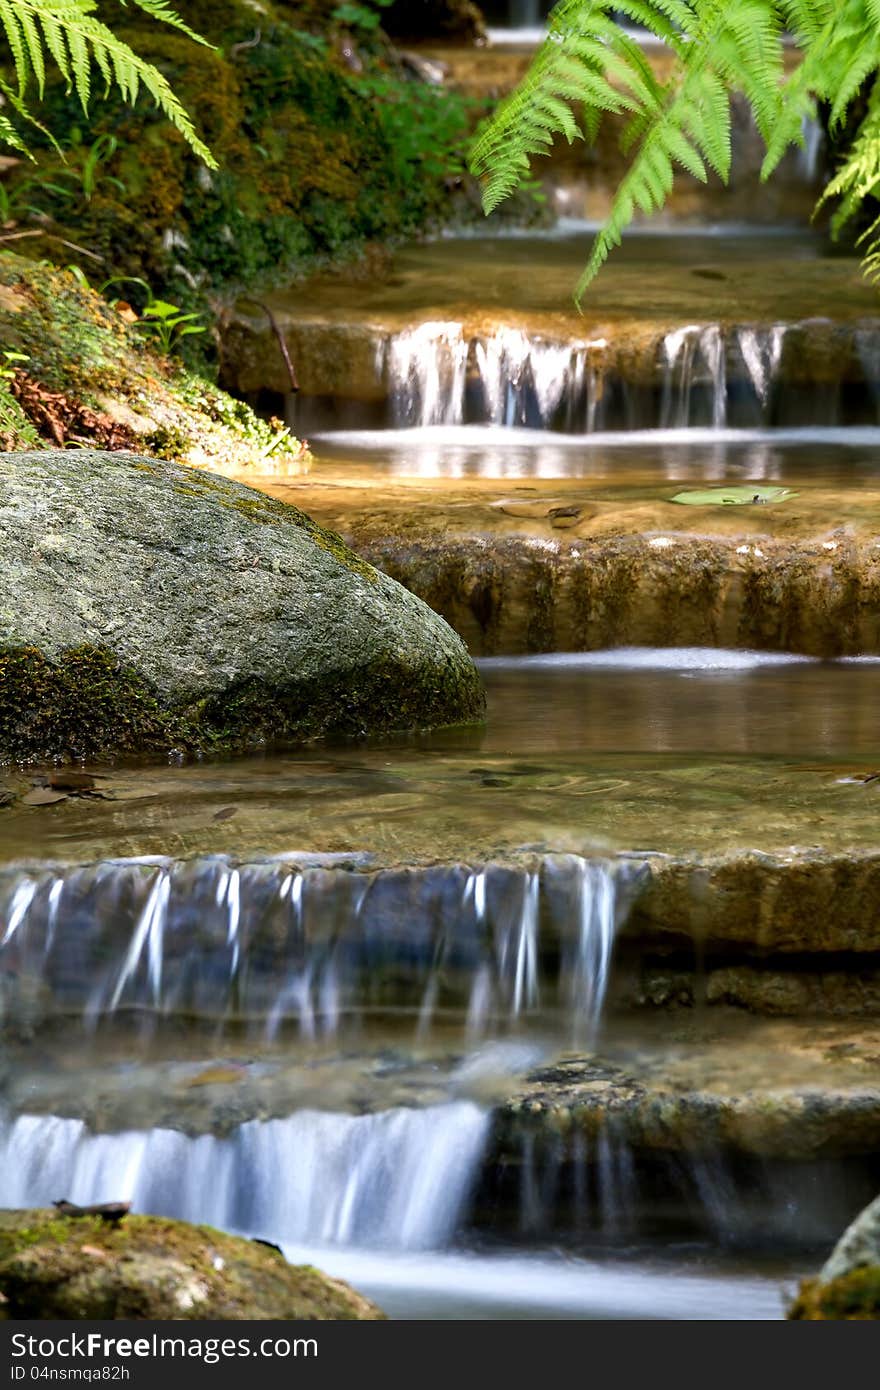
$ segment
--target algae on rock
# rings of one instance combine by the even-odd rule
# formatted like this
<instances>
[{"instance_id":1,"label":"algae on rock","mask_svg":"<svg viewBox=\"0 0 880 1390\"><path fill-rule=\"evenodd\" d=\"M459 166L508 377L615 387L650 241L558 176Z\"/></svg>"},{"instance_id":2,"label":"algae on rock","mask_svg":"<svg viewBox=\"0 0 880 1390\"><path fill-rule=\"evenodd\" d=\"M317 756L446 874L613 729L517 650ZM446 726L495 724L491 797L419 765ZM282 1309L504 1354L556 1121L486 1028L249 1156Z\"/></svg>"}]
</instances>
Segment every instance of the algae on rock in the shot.
<instances>
[{"instance_id":1,"label":"algae on rock","mask_svg":"<svg viewBox=\"0 0 880 1390\"><path fill-rule=\"evenodd\" d=\"M289 1320L377 1320L384 1316L377 1307L346 1285L308 1266L289 1266L279 1251L263 1243L225 1234L211 1228L158 1217L132 1216L115 1225L96 1217L68 1218L48 1210L0 1211L0 1319Z\"/></svg>"},{"instance_id":2,"label":"algae on rock","mask_svg":"<svg viewBox=\"0 0 880 1390\"><path fill-rule=\"evenodd\" d=\"M366 563L298 510L230 481L158 460L84 450L0 455L0 758L86 757L128 751L255 746L269 740L298 741L322 735L350 736L476 721L483 717L484 697L479 677L460 639L426 605Z\"/></svg>"}]
</instances>

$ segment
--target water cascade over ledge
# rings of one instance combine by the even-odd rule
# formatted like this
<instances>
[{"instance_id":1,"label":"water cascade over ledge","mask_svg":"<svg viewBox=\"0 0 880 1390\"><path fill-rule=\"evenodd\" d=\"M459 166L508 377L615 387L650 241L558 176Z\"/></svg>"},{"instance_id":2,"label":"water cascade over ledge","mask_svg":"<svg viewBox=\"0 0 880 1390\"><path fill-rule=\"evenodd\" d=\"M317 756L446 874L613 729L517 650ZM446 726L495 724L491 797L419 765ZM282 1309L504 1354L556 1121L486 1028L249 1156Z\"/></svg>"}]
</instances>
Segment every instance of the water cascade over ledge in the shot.
<instances>
[{"instance_id":1,"label":"water cascade over ledge","mask_svg":"<svg viewBox=\"0 0 880 1390\"><path fill-rule=\"evenodd\" d=\"M0 871L0 984L7 1022L39 1022L55 1015L80 1016L89 1024L122 1012L255 1021L270 1039L290 1025L305 1039L331 1035L372 1011L410 1014L421 1036L429 1030L436 1013L450 1009L465 1016L468 1036L481 1037L491 1022L509 1026L525 1015L550 1008L578 1038L593 1036L602 1010L614 938L643 870L638 862L590 860L572 855L547 855L516 865L446 866L361 872L341 867L307 867L283 859L241 864L224 857L188 861L124 860L67 868L11 868Z\"/></svg>"},{"instance_id":2,"label":"water cascade over ledge","mask_svg":"<svg viewBox=\"0 0 880 1390\"><path fill-rule=\"evenodd\" d=\"M285 1242L437 1250L450 1242L477 1177L489 1128L489 1114L472 1102L462 1101L419 1109L399 1108L364 1116L302 1111L285 1118L243 1123L230 1137L190 1137L170 1129L91 1134L79 1120L27 1115L0 1125L0 1205L10 1207L48 1206L61 1194L83 1206L125 1196L137 1211L170 1216Z\"/></svg>"},{"instance_id":3,"label":"water cascade over ledge","mask_svg":"<svg viewBox=\"0 0 880 1390\"><path fill-rule=\"evenodd\" d=\"M662 333L603 327L580 338L560 338L513 324L479 332L458 321L430 320L394 332L360 327L351 339L346 326L302 323L291 329L304 380L302 395L288 398L289 423L310 434L344 426L404 428L477 424L581 434L617 430L783 426L794 422L822 426L877 423L877 363L880 358L880 327L872 320L838 324L812 319L789 323L750 324L686 323ZM322 366L331 360L348 364L331 384ZM338 379L349 383L340 395Z\"/></svg>"}]
</instances>

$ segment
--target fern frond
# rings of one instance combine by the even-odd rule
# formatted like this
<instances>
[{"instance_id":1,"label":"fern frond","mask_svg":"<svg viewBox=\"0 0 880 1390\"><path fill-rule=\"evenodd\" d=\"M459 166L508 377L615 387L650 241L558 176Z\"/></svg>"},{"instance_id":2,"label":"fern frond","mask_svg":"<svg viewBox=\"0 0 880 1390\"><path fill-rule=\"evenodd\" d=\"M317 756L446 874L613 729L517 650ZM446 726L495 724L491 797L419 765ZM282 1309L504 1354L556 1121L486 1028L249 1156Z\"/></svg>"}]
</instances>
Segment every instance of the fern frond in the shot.
<instances>
[{"instance_id":1,"label":"fern frond","mask_svg":"<svg viewBox=\"0 0 880 1390\"><path fill-rule=\"evenodd\" d=\"M124 7L130 3L144 12L151 17L182 32L193 41L204 46L211 46L205 38L193 30L172 7L163 0L120 0Z\"/></svg>"},{"instance_id":2,"label":"fern frond","mask_svg":"<svg viewBox=\"0 0 880 1390\"><path fill-rule=\"evenodd\" d=\"M803 145L805 122L814 118L818 102L827 103L832 127L840 127L867 84L880 76L880 0L562 0L551 13L547 39L519 88L508 97L481 132L472 154L471 168L484 181L484 205L488 213L528 175L534 156L548 153L559 134L572 139L572 124L563 110L574 101L583 105L583 128L591 139L604 112L627 116L620 144L630 163L614 197L610 214L596 239L577 292L580 298L638 211L648 215L663 207L678 169L705 180L709 168L726 182L731 168L731 97L744 96L767 148L761 177L769 177L791 145ZM873 101L849 157L820 200L839 199L832 225L836 232L853 217L867 197L880 197L880 115ZM670 74L661 82L621 21L641 26L665 44L671 58ZM866 273L880 277L880 219L865 233ZM793 38L798 62L790 63L783 43L786 32Z\"/></svg>"},{"instance_id":3,"label":"fern frond","mask_svg":"<svg viewBox=\"0 0 880 1390\"><path fill-rule=\"evenodd\" d=\"M160 70L137 54L98 17L96 0L0 0L0 35L6 39L13 61L17 86L17 115L35 124L26 101L31 84L40 97L44 91L47 58L51 60L86 111L92 97L92 72L96 67L107 89L115 86L125 100L133 105L142 89L151 96L160 111L208 166L216 168L216 162L197 132L187 112ZM164 0L131 0L131 3L155 19L182 31L195 41L205 43ZM0 127L0 140L20 150L26 142L18 131L17 144L10 131L14 123L7 118Z\"/></svg>"}]
</instances>

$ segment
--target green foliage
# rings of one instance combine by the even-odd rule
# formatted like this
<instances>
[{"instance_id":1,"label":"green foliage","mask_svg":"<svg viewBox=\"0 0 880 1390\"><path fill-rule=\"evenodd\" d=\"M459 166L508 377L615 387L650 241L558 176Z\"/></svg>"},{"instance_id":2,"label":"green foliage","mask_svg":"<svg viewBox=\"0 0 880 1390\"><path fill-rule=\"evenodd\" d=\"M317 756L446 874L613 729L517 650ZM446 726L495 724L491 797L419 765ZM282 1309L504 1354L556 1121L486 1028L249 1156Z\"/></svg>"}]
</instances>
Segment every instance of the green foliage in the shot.
<instances>
[{"instance_id":1,"label":"green foliage","mask_svg":"<svg viewBox=\"0 0 880 1390\"><path fill-rule=\"evenodd\" d=\"M382 18L380 11L391 4L393 0L373 0L373 4L353 3L342 3L332 13L331 17L333 21L349 28L369 32L379 28Z\"/></svg>"},{"instance_id":2,"label":"green foliage","mask_svg":"<svg viewBox=\"0 0 880 1390\"><path fill-rule=\"evenodd\" d=\"M208 31L217 48L197 48L184 36L112 11L114 28L135 51L147 52L184 102L220 163L213 172L196 163L183 141L175 137L161 111L142 105L133 111L114 93L94 112L87 138L103 155L96 168L97 185L91 198L67 196L76 183L46 135L35 135L45 187L20 198L16 190L27 175L22 164L3 181L12 198L53 218L66 239L100 257L105 268L97 275L93 258L84 258L81 265L95 283L121 275L147 279L154 295L191 313L205 308L207 297L237 288L289 279L302 270L356 254L366 244L416 233L449 210L445 181L462 173L472 119L470 103L459 94L405 77L388 59L386 46L357 46L365 70L352 73L329 36L294 28L281 17L289 11L266 4L256 44L254 10L243 0L217 5ZM83 122L76 97L57 76L47 80L42 119L59 144L71 127ZM187 335L183 343L187 360L205 359L213 347L208 335ZM193 25L208 18L209 4L179 6ZM148 298L145 285L131 294L140 312ZM111 155L107 135L118 143Z\"/></svg>"},{"instance_id":3,"label":"green foliage","mask_svg":"<svg viewBox=\"0 0 880 1390\"><path fill-rule=\"evenodd\" d=\"M30 96L33 89L40 100L44 96L48 68L54 64L70 91L75 92L84 113L89 111L95 70L106 91L115 88L129 104L134 105L142 88L151 97L160 111L209 167L216 167L214 159L164 75L115 34L97 15L97 0L0 0L0 27L10 50L14 71L14 82L0 75L0 89L13 115L0 112L0 141L21 153L31 153L22 125L45 129L31 111ZM163 0L130 0L150 17L183 32L195 42L204 43Z\"/></svg>"},{"instance_id":4,"label":"green foliage","mask_svg":"<svg viewBox=\"0 0 880 1390\"><path fill-rule=\"evenodd\" d=\"M43 443L37 432L20 407L11 389L18 365L28 361L29 355L9 349L0 353L0 445L5 449L43 448Z\"/></svg>"},{"instance_id":5,"label":"green foliage","mask_svg":"<svg viewBox=\"0 0 880 1390\"><path fill-rule=\"evenodd\" d=\"M188 336L206 333L206 327L198 321L201 316L196 313L186 313L177 306L162 300L154 299L146 307L137 325L154 338L161 352L167 356Z\"/></svg>"},{"instance_id":6,"label":"green foliage","mask_svg":"<svg viewBox=\"0 0 880 1390\"><path fill-rule=\"evenodd\" d=\"M854 102L880 68L880 0L561 0L551 15L547 37L522 84L499 108L481 133L472 152L472 168L484 181L484 207L489 213L524 180L534 156L548 153L556 137L593 140L606 112L626 117L622 148L631 158L605 226L600 230L576 293L581 297L637 213L650 214L661 208L681 170L704 182L712 171L726 182L731 167L731 96L737 92L747 99L767 151L761 176L769 178L790 146L804 143L804 119L815 117L818 101L829 106L831 131L840 130ZM873 95L850 154L823 197L840 199L833 225L838 232L880 188L880 105ZM645 28L664 43L672 58L669 74L661 81L622 21ZM867 272L880 276L880 219L864 235ZM786 30L799 61L786 63ZM573 108L580 104L583 114L579 121Z\"/></svg>"},{"instance_id":7,"label":"green foliage","mask_svg":"<svg viewBox=\"0 0 880 1390\"><path fill-rule=\"evenodd\" d=\"M423 174L434 181L466 173L466 145L469 128L469 103L464 97L452 96L442 88L421 82L402 81L396 75L381 72L365 75L358 84L360 91L372 98L381 131L386 141L390 162L389 171L405 188Z\"/></svg>"}]
</instances>

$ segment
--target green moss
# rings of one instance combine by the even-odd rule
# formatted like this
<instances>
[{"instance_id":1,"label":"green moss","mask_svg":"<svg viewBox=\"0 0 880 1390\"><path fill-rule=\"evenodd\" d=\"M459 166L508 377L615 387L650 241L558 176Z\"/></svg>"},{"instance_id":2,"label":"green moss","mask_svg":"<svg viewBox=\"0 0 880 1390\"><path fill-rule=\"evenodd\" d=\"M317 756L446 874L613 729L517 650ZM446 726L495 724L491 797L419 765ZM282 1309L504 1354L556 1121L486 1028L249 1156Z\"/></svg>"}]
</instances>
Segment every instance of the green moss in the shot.
<instances>
[{"instance_id":1,"label":"green moss","mask_svg":"<svg viewBox=\"0 0 880 1390\"><path fill-rule=\"evenodd\" d=\"M221 752L241 750L268 742L296 743L320 737L353 737L478 720L484 716L484 698L479 683L452 668L415 676L390 660L320 681L294 682L285 690L270 689L259 682L246 682L218 697L206 699L182 709L166 709L142 679L107 651L84 646L66 651L54 662L33 648L0 648L0 760L92 759L128 753Z\"/></svg>"},{"instance_id":2,"label":"green moss","mask_svg":"<svg viewBox=\"0 0 880 1390\"><path fill-rule=\"evenodd\" d=\"M872 1266L855 1270L825 1285L816 1280L807 1280L801 1284L797 1297L788 1311L788 1318L796 1320L880 1320L880 1266Z\"/></svg>"},{"instance_id":3,"label":"green moss","mask_svg":"<svg viewBox=\"0 0 880 1390\"><path fill-rule=\"evenodd\" d=\"M116 1225L93 1218L60 1218L52 1211L0 1211L0 1288L3 1316L12 1318L265 1319L269 1318L314 1320L376 1318L382 1314L358 1294L309 1266L290 1267L279 1253L263 1244L226 1235L213 1229L155 1217L131 1216Z\"/></svg>"},{"instance_id":4,"label":"green moss","mask_svg":"<svg viewBox=\"0 0 880 1390\"><path fill-rule=\"evenodd\" d=\"M346 738L479 721L485 716L485 698L481 687L466 671L432 669L429 673L406 671L389 659L320 680L294 683L285 691L267 691L259 682L246 682L203 705L199 716L223 743L233 746L271 740L301 741L324 736Z\"/></svg>"},{"instance_id":5,"label":"green moss","mask_svg":"<svg viewBox=\"0 0 880 1390\"><path fill-rule=\"evenodd\" d=\"M164 709L137 674L121 665L110 652L86 646L69 650L54 662L34 648L0 648L0 759L89 758L112 752L141 751L166 751L173 748L197 749L205 738L187 719Z\"/></svg>"},{"instance_id":6,"label":"green moss","mask_svg":"<svg viewBox=\"0 0 880 1390\"><path fill-rule=\"evenodd\" d=\"M0 338L5 349L22 353L27 376L74 404L81 403L100 414L116 404L134 411L145 427L141 448L170 461L186 461L194 450L199 462L236 471L281 460L294 464L309 456L279 421L261 421L250 408L176 363L156 355L143 334L70 272L4 252L0 254Z\"/></svg>"},{"instance_id":7,"label":"green moss","mask_svg":"<svg viewBox=\"0 0 880 1390\"><path fill-rule=\"evenodd\" d=\"M40 156L44 175L26 199L61 221L68 240L104 257L108 272L144 276L162 296L191 308L200 298L193 275L208 291L281 279L328 259L350 255L368 242L411 234L444 214L448 201L447 179L461 175L471 120L466 99L451 91L405 78L384 41L358 39L362 71L354 72L344 59L327 7L261 3L258 43L252 45L256 14L245 0L209 6L191 2L181 7L186 18L205 31L219 47L209 51L123 7L107 1L105 18L167 75L221 164L208 176L185 144L144 100L133 110L114 97L96 104L81 147L85 151L100 134L112 134L120 142L111 159L100 167L97 187L87 201L69 175L76 164L75 149L64 166L47 143ZM50 82L40 115L65 146L71 130L85 125L81 109L61 82ZM89 275L95 262L49 242L39 252L78 261ZM51 192L53 182L70 190L62 199ZM202 352L212 341L207 337L189 342ZM24 171L13 176L13 186L32 177ZM175 246L168 247L168 228L178 233ZM124 285L121 290L137 298L138 288Z\"/></svg>"}]
</instances>

